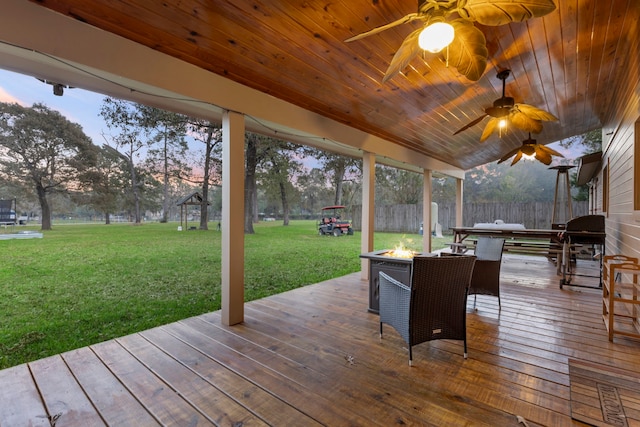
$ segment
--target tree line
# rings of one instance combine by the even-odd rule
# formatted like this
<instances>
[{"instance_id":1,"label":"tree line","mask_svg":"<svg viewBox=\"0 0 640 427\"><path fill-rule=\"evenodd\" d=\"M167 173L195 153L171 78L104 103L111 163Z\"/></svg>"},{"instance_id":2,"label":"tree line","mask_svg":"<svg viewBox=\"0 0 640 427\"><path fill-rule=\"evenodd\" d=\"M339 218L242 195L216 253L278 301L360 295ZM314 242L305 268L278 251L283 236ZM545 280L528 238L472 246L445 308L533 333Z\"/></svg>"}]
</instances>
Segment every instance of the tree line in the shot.
<instances>
[{"instance_id":1,"label":"tree line","mask_svg":"<svg viewBox=\"0 0 640 427\"><path fill-rule=\"evenodd\" d=\"M59 211L66 213L73 208L84 215L99 217L108 225L113 215L126 215L134 224L140 224L146 212L157 212L160 222L167 222L177 200L195 191L202 195L199 229L207 230L212 213L221 212L222 128L221 124L108 97L103 99L99 112L105 126L101 133L102 141L92 141L80 126L43 104L37 103L30 107L0 102L0 198L18 198L20 210L39 213L42 230L51 230L53 216ZM272 137L246 132L245 140L245 233L254 233L253 224L259 220L261 213L280 218L286 226L291 216L316 217L322 205L359 205L361 197L362 160L325 152ZM526 162L513 167L491 163L468 171L465 183L465 200L471 202L487 201L524 202L552 200L556 175L538 162ZM422 204L422 174L378 165L376 169L375 204ZM455 180L435 175L432 184L434 201L444 203L455 200ZM587 137L564 142L567 146L583 143ZM586 150L598 149L596 143ZM574 197L582 197L576 189Z\"/></svg>"},{"instance_id":2,"label":"tree line","mask_svg":"<svg viewBox=\"0 0 640 427\"><path fill-rule=\"evenodd\" d=\"M23 210L38 211L43 231L52 229L53 203L72 205L102 217L108 225L114 213L124 213L136 224L142 223L144 212L159 212L161 222L169 221L169 213L176 200L193 191L199 191L203 199L200 211L200 229L208 229L209 210L220 212L222 130L220 124L117 99L105 98L99 112L105 124L100 143L95 143L85 134L80 126L43 104L24 107L18 104L0 103L0 198L18 198ZM292 213L311 215L325 205L343 203L343 195L353 196L353 177L357 175L357 160L328 153L274 138L247 132L245 139L246 161L245 169L246 233L253 233L253 223L258 220L261 212L278 213L286 225ZM306 160L313 162L313 167L303 167Z\"/></svg>"}]
</instances>

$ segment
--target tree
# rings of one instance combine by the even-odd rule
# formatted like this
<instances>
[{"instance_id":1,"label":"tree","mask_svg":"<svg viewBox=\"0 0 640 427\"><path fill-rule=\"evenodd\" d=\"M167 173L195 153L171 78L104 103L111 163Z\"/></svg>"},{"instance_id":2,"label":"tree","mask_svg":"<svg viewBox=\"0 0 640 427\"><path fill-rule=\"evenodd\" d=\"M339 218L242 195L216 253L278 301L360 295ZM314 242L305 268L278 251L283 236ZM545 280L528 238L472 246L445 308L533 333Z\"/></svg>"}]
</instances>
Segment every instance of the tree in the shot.
<instances>
[{"instance_id":1,"label":"tree","mask_svg":"<svg viewBox=\"0 0 640 427\"><path fill-rule=\"evenodd\" d=\"M202 142L205 146L204 156L197 156L203 160L202 171L203 174L201 179L197 180L201 185L202 203L200 213L200 223L199 230L208 230L208 207L210 203L209 190L211 184L220 184L222 172L221 152L222 134L222 129L220 126L204 120L193 120L192 118L188 126L190 134L198 141ZM198 160L194 159L193 164L197 164Z\"/></svg>"},{"instance_id":2,"label":"tree","mask_svg":"<svg viewBox=\"0 0 640 427\"><path fill-rule=\"evenodd\" d=\"M589 201L589 184L582 185L578 185L577 182L578 176L577 172L575 172L570 174L570 183L571 187L575 188L575 190L572 194L572 199L576 201Z\"/></svg>"},{"instance_id":3,"label":"tree","mask_svg":"<svg viewBox=\"0 0 640 427\"><path fill-rule=\"evenodd\" d=\"M602 129L595 129L595 130L561 141L560 144L563 148L570 148L576 145L581 145L584 149L583 153L584 155L596 153L602 150ZM571 173L570 180L571 185L576 189L572 198L577 201L589 200L589 189L588 184L580 186L577 185L577 180L578 176L577 171Z\"/></svg>"},{"instance_id":4,"label":"tree","mask_svg":"<svg viewBox=\"0 0 640 427\"><path fill-rule=\"evenodd\" d=\"M141 212L151 211L152 212L157 212L162 208L163 194L163 183L156 178L154 172L141 167L137 167L136 172L138 179L138 183L140 198L140 206ZM174 198L177 199L177 195L173 194Z\"/></svg>"},{"instance_id":5,"label":"tree","mask_svg":"<svg viewBox=\"0 0 640 427\"><path fill-rule=\"evenodd\" d=\"M322 207L332 204L335 197L335 191L327 186L326 172L318 168L313 168L307 172L301 172L297 177L297 182L300 187L301 195L301 207L302 213L317 215Z\"/></svg>"},{"instance_id":6,"label":"tree","mask_svg":"<svg viewBox=\"0 0 640 427\"><path fill-rule=\"evenodd\" d=\"M513 167L506 163L500 164L492 163L477 167L468 172L464 185L464 200L469 203L478 202L482 203L491 202L516 202L553 201L556 176L555 171L550 171L546 165L536 161L519 162Z\"/></svg>"},{"instance_id":7,"label":"tree","mask_svg":"<svg viewBox=\"0 0 640 427\"><path fill-rule=\"evenodd\" d=\"M0 170L2 174L22 181L31 183L37 195L41 211L41 230L51 230L51 213L48 197L51 193L67 191L69 187L76 185L82 179L81 175L94 166L97 158L97 148L79 125L69 121L58 112L50 109L43 104L36 103L31 108L23 107L17 104L0 103L0 145L3 149L0 158Z\"/></svg>"},{"instance_id":8,"label":"tree","mask_svg":"<svg viewBox=\"0 0 640 427\"><path fill-rule=\"evenodd\" d=\"M279 141L270 137L249 132L247 132L245 138L245 207L244 230L245 234L254 234L253 223L258 221L258 215L257 202L258 198L257 175L257 169L259 165L265 158L272 146L278 143Z\"/></svg>"},{"instance_id":9,"label":"tree","mask_svg":"<svg viewBox=\"0 0 640 427\"><path fill-rule=\"evenodd\" d=\"M261 181L265 189L267 194L276 195L282 208L283 216L283 226L289 225L290 205L292 196L297 192L292 183L292 177L301 170L301 163L293 159L302 156L302 151L299 145L283 141L274 141L265 152L264 160L262 166L263 172L261 176Z\"/></svg>"},{"instance_id":10,"label":"tree","mask_svg":"<svg viewBox=\"0 0 640 427\"><path fill-rule=\"evenodd\" d=\"M14 177L10 177L0 171L0 198L7 199L17 198L17 212L21 214L26 214L29 216L37 216L39 211L39 203L35 191L35 189L31 181L25 181Z\"/></svg>"},{"instance_id":11,"label":"tree","mask_svg":"<svg viewBox=\"0 0 640 427\"><path fill-rule=\"evenodd\" d=\"M431 181L432 183L432 201L438 204L448 203L452 202L456 200L456 179L449 176L434 176Z\"/></svg>"},{"instance_id":12,"label":"tree","mask_svg":"<svg viewBox=\"0 0 640 427\"><path fill-rule=\"evenodd\" d=\"M108 138L107 135L103 135L107 143L103 148L110 150L124 161L129 174L130 184L130 193L132 197L134 206L134 220L135 224L141 224L140 197L140 188L142 184L138 178L138 172L136 168L136 162L140 159L145 143L142 139L144 128L144 120L132 103L120 100L109 98L105 98L101 107L100 113L109 129L117 130L119 133Z\"/></svg>"},{"instance_id":13,"label":"tree","mask_svg":"<svg viewBox=\"0 0 640 427\"><path fill-rule=\"evenodd\" d=\"M149 138L148 143L150 147L146 157L146 166L152 173L161 175L163 187L162 212L161 222L166 223L170 209L170 188L172 180L179 179L184 175L190 175L191 169L184 158L188 147L185 137L188 122L188 118L183 115L139 104L134 105L140 115L141 124L144 128Z\"/></svg>"},{"instance_id":14,"label":"tree","mask_svg":"<svg viewBox=\"0 0 640 427\"><path fill-rule=\"evenodd\" d=\"M84 176L84 181L81 183L80 192L76 194L75 201L80 204L93 207L96 211L104 213L105 218L105 224L110 224L110 214L114 213L122 199L123 188L125 190L128 181L126 172L124 172L122 167L123 161L118 153L108 147L99 150L98 155L98 159L94 168L90 169Z\"/></svg>"},{"instance_id":15,"label":"tree","mask_svg":"<svg viewBox=\"0 0 640 427\"><path fill-rule=\"evenodd\" d=\"M334 205L343 205L342 197L343 195L343 183L348 176L357 175L359 171L357 160L333 153L319 152L319 157L318 159L323 166L324 170L332 177L332 183L335 189Z\"/></svg>"},{"instance_id":16,"label":"tree","mask_svg":"<svg viewBox=\"0 0 640 427\"><path fill-rule=\"evenodd\" d=\"M602 150L602 129L600 128L588 132L584 134L565 139L559 142L560 146L567 149L578 145L583 147L583 154L590 154L598 152Z\"/></svg>"},{"instance_id":17,"label":"tree","mask_svg":"<svg viewBox=\"0 0 640 427\"><path fill-rule=\"evenodd\" d=\"M258 154L259 135L248 133L246 137L245 164L244 201L245 210L244 215L244 230L245 234L255 234L253 227L254 210L255 210L257 195L256 170L259 161Z\"/></svg>"},{"instance_id":18,"label":"tree","mask_svg":"<svg viewBox=\"0 0 640 427\"><path fill-rule=\"evenodd\" d=\"M386 166L380 165L376 170L376 202L380 204L416 204L421 203L422 197L423 178L421 174Z\"/></svg>"}]
</instances>

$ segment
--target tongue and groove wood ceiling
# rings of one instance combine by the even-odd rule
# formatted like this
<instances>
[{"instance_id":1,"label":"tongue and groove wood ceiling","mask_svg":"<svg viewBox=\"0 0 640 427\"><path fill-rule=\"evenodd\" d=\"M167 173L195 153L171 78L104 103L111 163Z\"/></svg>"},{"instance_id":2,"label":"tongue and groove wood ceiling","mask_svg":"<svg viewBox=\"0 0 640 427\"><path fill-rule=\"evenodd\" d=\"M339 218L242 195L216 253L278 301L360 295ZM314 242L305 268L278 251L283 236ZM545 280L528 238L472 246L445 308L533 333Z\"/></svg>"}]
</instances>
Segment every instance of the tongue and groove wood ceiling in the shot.
<instances>
[{"instance_id":1,"label":"tongue and groove wood ceiling","mask_svg":"<svg viewBox=\"0 0 640 427\"><path fill-rule=\"evenodd\" d=\"M545 144L596 129L611 121L620 95L634 89L639 75L639 38L640 0L555 0L557 10L543 17L498 27L488 27L476 24L485 34L489 55L487 69L478 82L472 82L447 65L442 55L430 54L414 59L404 71L383 85L381 80L394 54L406 36L421 23L405 24L355 42L345 43L345 39L417 11L417 1L385 0L214 0L39 0L38 4L154 49L330 118L466 170L496 160L528 138L524 132L512 129L504 137L493 136L483 143L479 141L485 121L455 136L455 131L481 115L501 95L502 83L495 75L505 68L513 71L506 81L506 95L515 98L515 103L526 103L550 112L559 118L559 122L545 122L543 132L532 137Z\"/></svg>"}]
</instances>

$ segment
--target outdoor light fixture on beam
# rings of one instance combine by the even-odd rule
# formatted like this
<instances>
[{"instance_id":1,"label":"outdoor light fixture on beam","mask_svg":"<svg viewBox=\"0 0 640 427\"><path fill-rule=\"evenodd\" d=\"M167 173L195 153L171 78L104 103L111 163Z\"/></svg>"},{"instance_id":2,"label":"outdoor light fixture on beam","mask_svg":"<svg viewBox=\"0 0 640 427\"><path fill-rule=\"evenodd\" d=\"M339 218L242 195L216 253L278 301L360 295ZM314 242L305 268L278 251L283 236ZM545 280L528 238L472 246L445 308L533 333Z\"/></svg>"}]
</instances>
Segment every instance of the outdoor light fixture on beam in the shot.
<instances>
[{"instance_id":1,"label":"outdoor light fixture on beam","mask_svg":"<svg viewBox=\"0 0 640 427\"><path fill-rule=\"evenodd\" d=\"M37 78L41 81L47 84L52 85L53 89L53 94L57 96L62 96L65 88L71 88L73 87L69 86L59 83L46 80Z\"/></svg>"}]
</instances>

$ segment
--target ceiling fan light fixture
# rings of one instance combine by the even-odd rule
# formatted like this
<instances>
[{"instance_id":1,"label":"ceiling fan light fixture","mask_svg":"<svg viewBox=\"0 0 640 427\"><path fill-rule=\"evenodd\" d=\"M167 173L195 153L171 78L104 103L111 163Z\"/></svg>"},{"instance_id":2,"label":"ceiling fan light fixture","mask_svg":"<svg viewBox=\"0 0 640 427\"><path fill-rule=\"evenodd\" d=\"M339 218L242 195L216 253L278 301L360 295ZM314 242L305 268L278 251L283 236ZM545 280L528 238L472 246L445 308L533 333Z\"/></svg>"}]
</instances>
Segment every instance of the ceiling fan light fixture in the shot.
<instances>
[{"instance_id":1,"label":"ceiling fan light fixture","mask_svg":"<svg viewBox=\"0 0 640 427\"><path fill-rule=\"evenodd\" d=\"M525 142L521 148L521 152L523 153L523 156L529 159L535 159L536 157L535 146L535 142L531 143Z\"/></svg>"},{"instance_id":2,"label":"ceiling fan light fixture","mask_svg":"<svg viewBox=\"0 0 640 427\"><path fill-rule=\"evenodd\" d=\"M538 160L537 158L537 154L534 152L530 154L529 154L523 150L522 153L522 159L526 161L531 161Z\"/></svg>"},{"instance_id":3,"label":"ceiling fan light fixture","mask_svg":"<svg viewBox=\"0 0 640 427\"><path fill-rule=\"evenodd\" d=\"M421 49L434 53L438 53L452 42L454 38L454 27L445 22L435 22L425 27L419 34L418 43Z\"/></svg>"},{"instance_id":4,"label":"ceiling fan light fixture","mask_svg":"<svg viewBox=\"0 0 640 427\"><path fill-rule=\"evenodd\" d=\"M447 47L447 67L451 58L451 66L471 81L479 81L487 65L489 54L485 33L475 23L485 26L501 26L547 15L556 9L556 0L417 0L418 6L417 12L412 12L394 21L374 28L349 38L344 42L351 42L380 33L394 27L416 21L420 21L428 25L410 32L396 51L382 79L383 84L403 71L416 56L425 51L436 53ZM377 4L379 0L374 0L372 4Z\"/></svg>"},{"instance_id":5,"label":"ceiling fan light fixture","mask_svg":"<svg viewBox=\"0 0 640 427\"><path fill-rule=\"evenodd\" d=\"M508 127L508 119L505 115L505 117L501 118L498 123L499 133L499 138L502 138L503 135L507 133Z\"/></svg>"},{"instance_id":6,"label":"ceiling fan light fixture","mask_svg":"<svg viewBox=\"0 0 640 427\"><path fill-rule=\"evenodd\" d=\"M513 157L512 166L522 159L531 160L537 160L544 164L549 165L552 161L552 156L564 157L562 154L551 148L541 144L538 144L536 140L531 138L531 134L529 132L529 138L523 141L522 146L511 151L498 160L498 164L503 162L512 157Z\"/></svg>"}]
</instances>

